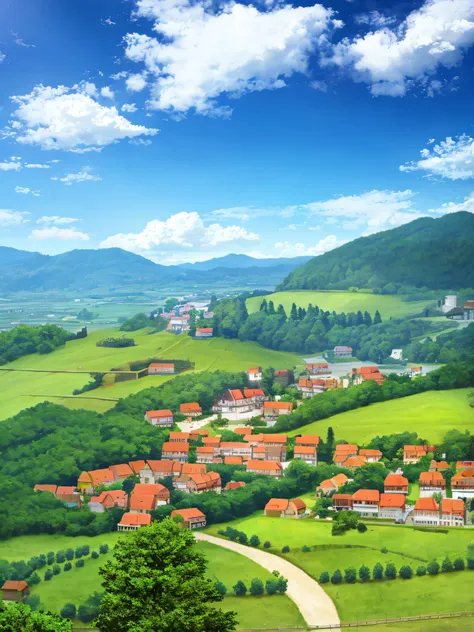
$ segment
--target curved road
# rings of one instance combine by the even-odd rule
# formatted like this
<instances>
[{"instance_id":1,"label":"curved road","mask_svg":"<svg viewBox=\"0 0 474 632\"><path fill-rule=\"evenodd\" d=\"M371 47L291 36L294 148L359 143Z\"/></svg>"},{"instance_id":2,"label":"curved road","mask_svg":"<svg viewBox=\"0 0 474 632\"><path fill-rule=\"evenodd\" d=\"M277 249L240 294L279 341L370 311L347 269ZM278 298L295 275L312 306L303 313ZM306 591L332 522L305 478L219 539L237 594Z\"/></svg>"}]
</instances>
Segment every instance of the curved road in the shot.
<instances>
[{"instance_id":1,"label":"curved road","mask_svg":"<svg viewBox=\"0 0 474 632\"><path fill-rule=\"evenodd\" d=\"M196 540L202 540L234 551L245 556L271 572L277 569L288 581L288 589L287 594L295 603L308 626L329 625L339 625L340 621L335 607L332 601L318 583L303 571L286 560L265 551L205 534L201 532L195 532Z\"/></svg>"}]
</instances>

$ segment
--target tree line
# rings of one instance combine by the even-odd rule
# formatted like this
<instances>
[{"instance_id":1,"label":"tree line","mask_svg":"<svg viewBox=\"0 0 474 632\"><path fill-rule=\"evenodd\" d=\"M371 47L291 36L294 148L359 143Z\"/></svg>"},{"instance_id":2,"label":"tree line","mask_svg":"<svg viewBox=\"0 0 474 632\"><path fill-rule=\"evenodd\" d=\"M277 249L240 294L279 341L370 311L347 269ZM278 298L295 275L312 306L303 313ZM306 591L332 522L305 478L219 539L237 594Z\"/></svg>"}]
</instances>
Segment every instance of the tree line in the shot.
<instances>
[{"instance_id":1,"label":"tree line","mask_svg":"<svg viewBox=\"0 0 474 632\"><path fill-rule=\"evenodd\" d=\"M45 354L50 353L60 346L64 346L67 341L86 336L88 330L83 330L77 334L73 334L55 325L32 326L26 325L20 325L9 331L0 332L0 365L6 364L26 355L37 353Z\"/></svg>"}]
</instances>

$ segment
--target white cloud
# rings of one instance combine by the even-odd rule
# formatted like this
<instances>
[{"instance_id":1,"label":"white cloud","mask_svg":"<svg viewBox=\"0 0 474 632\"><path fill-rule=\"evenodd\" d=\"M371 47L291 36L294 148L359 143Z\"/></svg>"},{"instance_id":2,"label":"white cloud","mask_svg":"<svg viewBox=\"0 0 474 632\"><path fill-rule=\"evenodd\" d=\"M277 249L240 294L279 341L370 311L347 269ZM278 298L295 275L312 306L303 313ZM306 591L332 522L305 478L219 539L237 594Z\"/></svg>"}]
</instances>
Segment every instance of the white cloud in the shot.
<instances>
[{"instance_id":1,"label":"white cloud","mask_svg":"<svg viewBox=\"0 0 474 632\"><path fill-rule=\"evenodd\" d=\"M75 183L78 183L86 181L100 181L103 179L98 176L94 175L87 170L83 170L77 173L72 173L68 174L61 178L53 177L52 180L60 181L69 186Z\"/></svg>"},{"instance_id":2,"label":"white cloud","mask_svg":"<svg viewBox=\"0 0 474 632\"><path fill-rule=\"evenodd\" d=\"M445 140L433 146L429 149L426 148L420 151L421 157L419 161L410 162L400 166L400 170L405 172L424 171L427 178L442 178L450 180L466 180L474 177L474 139L466 134L453 138L449 137ZM430 139L429 145L433 145L434 139Z\"/></svg>"},{"instance_id":3,"label":"white cloud","mask_svg":"<svg viewBox=\"0 0 474 632\"><path fill-rule=\"evenodd\" d=\"M25 168L32 169L49 169L50 167L50 165L49 164L29 163L27 164L25 164Z\"/></svg>"},{"instance_id":4,"label":"white cloud","mask_svg":"<svg viewBox=\"0 0 474 632\"><path fill-rule=\"evenodd\" d=\"M215 210L210 213L211 216L216 217L227 219L237 219L244 222L248 221L250 218L250 214L253 214L253 208L243 207L230 207L232 208L219 209Z\"/></svg>"},{"instance_id":5,"label":"white cloud","mask_svg":"<svg viewBox=\"0 0 474 632\"><path fill-rule=\"evenodd\" d=\"M106 86L104 87L102 87L100 93L102 97L112 99L114 98L114 92L110 87Z\"/></svg>"},{"instance_id":6,"label":"white cloud","mask_svg":"<svg viewBox=\"0 0 474 632\"><path fill-rule=\"evenodd\" d=\"M275 248L278 252L278 256L284 257L309 256L317 256L334 249L346 243L344 240L338 239L336 235L328 235L317 243L315 246L308 246L302 243L296 243L294 244L287 241L283 242L279 242L275 244Z\"/></svg>"},{"instance_id":7,"label":"white cloud","mask_svg":"<svg viewBox=\"0 0 474 632\"><path fill-rule=\"evenodd\" d=\"M43 229L34 229L29 236L30 239L39 240L55 239L67 241L89 241L89 235L83 232L78 231L74 228L59 228L55 226L51 226Z\"/></svg>"},{"instance_id":8,"label":"white cloud","mask_svg":"<svg viewBox=\"0 0 474 632\"><path fill-rule=\"evenodd\" d=\"M458 203L452 202L445 203L440 206L442 207L429 209L429 212L436 214L442 214L458 212L462 211L467 212L474 213L474 192L471 192L471 194L464 198L463 202Z\"/></svg>"},{"instance_id":9,"label":"white cloud","mask_svg":"<svg viewBox=\"0 0 474 632\"><path fill-rule=\"evenodd\" d=\"M170 216L164 221L155 219L147 223L144 229L140 233L119 234L113 235L104 240L100 245L101 248L117 247L144 254L152 254L162 250L173 250L177 248L199 248L234 242L258 241L259 236L236 225L225 227L219 224L213 224L206 226L197 212L182 212Z\"/></svg>"},{"instance_id":10,"label":"white cloud","mask_svg":"<svg viewBox=\"0 0 474 632\"><path fill-rule=\"evenodd\" d=\"M4 227L26 223L29 221L25 216L29 214L28 213L7 209L0 209L0 226Z\"/></svg>"},{"instance_id":11,"label":"white cloud","mask_svg":"<svg viewBox=\"0 0 474 632\"><path fill-rule=\"evenodd\" d=\"M22 167L21 163L18 158L14 157L13 157L8 161L0 162L0 171L20 171Z\"/></svg>"},{"instance_id":12,"label":"white cloud","mask_svg":"<svg viewBox=\"0 0 474 632\"><path fill-rule=\"evenodd\" d=\"M39 191L35 191L27 187L16 186L15 188L15 192L27 195L27 194L31 194L36 197L37 197L41 196Z\"/></svg>"},{"instance_id":13,"label":"white cloud","mask_svg":"<svg viewBox=\"0 0 474 632\"><path fill-rule=\"evenodd\" d=\"M61 225L74 223L80 219L75 218L56 216L43 216L36 220L36 224L52 225Z\"/></svg>"},{"instance_id":14,"label":"white cloud","mask_svg":"<svg viewBox=\"0 0 474 632\"><path fill-rule=\"evenodd\" d=\"M84 82L71 88L61 86L54 88L41 85L36 86L30 94L12 97L12 101L19 106L13 114L20 127L7 126L4 133L15 138L19 143L39 146L43 149L56 149L72 151L88 151L102 147L126 138L155 135L157 130L133 124L119 114L116 108L102 106L93 98L97 91L93 83Z\"/></svg>"},{"instance_id":15,"label":"white cloud","mask_svg":"<svg viewBox=\"0 0 474 632\"><path fill-rule=\"evenodd\" d=\"M326 93L328 90L328 85L326 81L318 80L314 80L310 82L310 87L314 89L315 90Z\"/></svg>"},{"instance_id":16,"label":"white cloud","mask_svg":"<svg viewBox=\"0 0 474 632\"><path fill-rule=\"evenodd\" d=\"M118 80L124 78L125 78L129 75L128 71L120 71L120 72L110 75L110 78L113 80Z\"/></svg>"},{"instance_id":17,"label":"white cloud","mask_svg":"<svg viewBox=\"0 0 474 632\"><path fill-rule=\"evenodd\" d=\"M104 25L112 26L116 25L116 22L115 22L109 17L105 19L100 22Z\"/></svg>"},{"instance_id":18,"label":"white cloud","mask_svg":"<svg viewBox=\"0 0 474 632\"><path fill-rule=\"evenodd\" d=\"M145 139L140 138L136 139L133 139L129 141L130 144L138 146L148 146L152 144L152 141L148 139Z\"/></svg>"},{"instance_id":19,"label":"white cloud","mask_svg":"<svg viewBox=\"0 0 474 632\"><path fill-rule=\"evenodd\" d=\"M130 92L140 92L146 87L147 83L146 77L146 73L130 74L125 82L127 90Z\"/></svg>"},{"instance_id":20,"label":"white cloud","mask_svg":"<svg viewBox=\"0 0 474 632\"><path fill-rule=\"evenodd\" d=\"M420 82L425 85L427 76L433 75L442 66L450 68L461 61L465 52L474 42L474 2L470 0L427 0L421 8L411 13L397 29L381 28L351 39L346 38L333 47L332 55L324 60L325 65L335 64L341 67L349 69L354 79L369 84L373 96L404 96L410 86Z\"/></svg>"},{"instance_id":21,"label":"white cloud","mask_svg":"<svg viewBox=\"0 0 474 632\"><path fill-rule=\"evenodd\" d=\"M6 55L1 52L3 51L0 51L0 63L3 62L4 58L5 60Z\"/></svg>"},{"instance_id":22,"label":"white cloud","mask_svg":"<svg viewBox=\"0 0 474 632\"><path fill-rule=\"evenodd\" d=\"M326 35L330 30L342 26L341 22L333 19L334 11L317 4L305 7L294 7L290 5L278 5L260 10L253 6L233 2L216 6L204 0L192 3L188 0L139 0L137 14L153 20L158 39L137 33L130 33L125 37L126 55L130 60L143 63L153 78L149 105L152 109L171 110L184 113L193 108L200 114L228 116L231 110L228 106L219 106L214 99L225 93L231 97L238 97L248 92L285 87L285 79L296 73L307 73L310 55L326 42Z\"/></svg>"},{"instance_id":23,"label":"white cloud","mask_svg":"<svg viewBox=\"0 0 474 632\"><path fill-rule=\"evenodd\" d=\"M354 19L357 24L361 24L373 26L380 28L393 24L397 21L394 17L387 16L376 10L374 10L369 12L356 15Z\"/></svg>"},{"instance_id":24,"label":"white cloud","mask_svg":"<svg viewBox=\"0 0 474 632\"><path fill-rule=\"evenodd\" d=\"M126 103L122 105L121 110L121 111L125 112L132 113L136 112L138 109L134 103L130 104Z\"/></svg>"}]
</instances>

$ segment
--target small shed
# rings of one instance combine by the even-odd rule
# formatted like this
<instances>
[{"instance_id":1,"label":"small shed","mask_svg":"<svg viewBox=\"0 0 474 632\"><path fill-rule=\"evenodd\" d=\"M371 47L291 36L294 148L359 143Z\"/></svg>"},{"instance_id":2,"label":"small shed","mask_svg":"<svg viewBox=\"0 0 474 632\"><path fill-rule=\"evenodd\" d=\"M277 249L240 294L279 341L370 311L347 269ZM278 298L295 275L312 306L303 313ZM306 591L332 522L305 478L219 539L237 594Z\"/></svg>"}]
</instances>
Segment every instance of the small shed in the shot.
<instances>
[{"instance_id":1,"label":"small shed","mask_svg":"<svg viewBox=\"0 0 474 632\"><path fill-rule=\"evenodd\" d=\"M14 601L16 602L21 601L26 598L29 594L29 587L27 582L23 580L19 581L15 580L7 580L2 587L2 599L6 601Z\"/></svg>"}]
</instances>

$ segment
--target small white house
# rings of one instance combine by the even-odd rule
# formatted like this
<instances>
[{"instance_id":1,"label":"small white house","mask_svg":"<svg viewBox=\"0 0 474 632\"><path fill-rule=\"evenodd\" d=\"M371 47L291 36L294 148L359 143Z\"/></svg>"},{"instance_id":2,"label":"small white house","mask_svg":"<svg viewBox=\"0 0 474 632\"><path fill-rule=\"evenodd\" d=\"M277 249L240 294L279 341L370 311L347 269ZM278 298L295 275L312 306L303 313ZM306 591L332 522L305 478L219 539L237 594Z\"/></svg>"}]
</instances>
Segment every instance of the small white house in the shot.
<instances>
[{"instance_id":1,"label":"small white house","mask_svg":"<svg viewBox=\"0 0 474 632\"><path fill-rule=\"evenodd\" d=\"M261 367L254 367L247 370L249 381L253 382L257 382L261 381L262 377L262 371Z\"/></svg>"},{"instance_id":2,"label":"small white house","mask_svg":"<svg viewBox=\"0 0 474 632\"><path fill-rule=\"evenodd\" d=\"M398 361L402 361L403 359L403 350L401 349L392 349L392 351L390 357L395 360Z\"/></svg>"}]
</instances>

